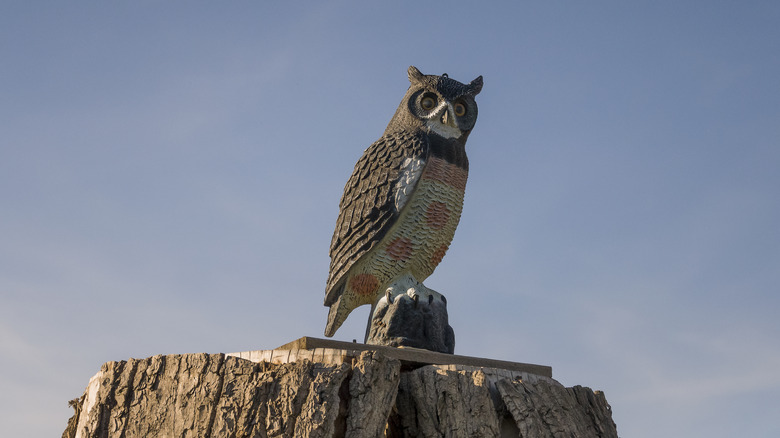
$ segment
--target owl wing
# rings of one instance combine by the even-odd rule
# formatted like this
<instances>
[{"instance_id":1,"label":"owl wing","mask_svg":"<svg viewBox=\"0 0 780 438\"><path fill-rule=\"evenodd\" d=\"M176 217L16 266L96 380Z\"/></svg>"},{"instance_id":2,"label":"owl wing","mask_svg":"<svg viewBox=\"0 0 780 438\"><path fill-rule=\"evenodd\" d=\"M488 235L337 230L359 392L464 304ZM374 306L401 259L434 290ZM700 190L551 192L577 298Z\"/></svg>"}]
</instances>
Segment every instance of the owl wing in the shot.
<instances>
[{"instance_id":1,"label":"owl wing","mask_svg":"<svg viewBox=\"0 0 780 438\"><path fill-rule=\"evenodd\" d=\"M405 161L410 158L426 158L428 151L427 141L422 136L407 132L398 132L385 135L367 148L355 166L354 170L346 185L339 206L339 213L330 248L331 261L326 290L325 305L329 306L337 300L350 267L377 244L385 235L395 222L399 214L396 196L398 182L402 175Z\"/></svg>"}]
</instances>

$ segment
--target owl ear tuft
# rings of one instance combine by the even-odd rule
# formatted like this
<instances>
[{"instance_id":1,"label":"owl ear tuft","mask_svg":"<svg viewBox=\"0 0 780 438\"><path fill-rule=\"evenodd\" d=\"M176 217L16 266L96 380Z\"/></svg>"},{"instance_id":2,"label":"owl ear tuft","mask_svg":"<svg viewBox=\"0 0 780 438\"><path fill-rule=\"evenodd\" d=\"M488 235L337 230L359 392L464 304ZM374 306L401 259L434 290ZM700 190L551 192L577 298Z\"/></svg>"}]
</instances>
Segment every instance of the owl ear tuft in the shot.
<instances>
[{"instance_id":1,"label":"owl ear tuft","mask_svg":"<svg viewBox=\"0 0 780 438\"><path fill-rule=\"evenodd\" d=\"M473 96L475 96L480 93L481 90L483 85L483 78L481 75L469 83L468 87L469 93Z\"/></svg>"},{"instance_id":2,"label":"owl ear tuft","mask_svg":"<svg viewBox=\"0 0 780 438\"><path fill-rule=\"evenodd\" d=\"M410 66L407 71L410 82L413 83L420 82L424 77L424 75L414 66Z\"/></svg>"}]
</instances>

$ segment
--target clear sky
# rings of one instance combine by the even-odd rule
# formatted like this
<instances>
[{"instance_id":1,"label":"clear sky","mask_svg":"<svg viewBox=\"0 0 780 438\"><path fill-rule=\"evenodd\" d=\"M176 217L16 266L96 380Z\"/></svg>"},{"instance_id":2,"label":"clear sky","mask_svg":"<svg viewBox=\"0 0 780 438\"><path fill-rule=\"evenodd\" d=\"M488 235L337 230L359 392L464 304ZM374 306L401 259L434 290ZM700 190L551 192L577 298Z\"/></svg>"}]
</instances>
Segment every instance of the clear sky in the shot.
<instances>
[{"instance_id":1,"label":"clear sky","mask_svg":"<svg viewBox=\"0 0 780 438\"><path fill-rule=\"evenodd\" d=\"M408 85L407 66L467 82L483 74L479 119L467 146L471 166L463 215L451 249L426 285L446 295L458 354L550 365L559 382L604 390L623 437L780 437L780 52L780 3L773 1L368 2L180 1L77 2L9 0L0 3L0 393L2 436L51 437L61 433L71 412L66 401L78 396L103 362L159 354L270 349L302 336L322 336L328 309L322 305L329 260L328 249L343 186L362 151L382 134ZM368 308L363 306L336 334L336 340L362 339Z\"/></svg>"}]
</instances>

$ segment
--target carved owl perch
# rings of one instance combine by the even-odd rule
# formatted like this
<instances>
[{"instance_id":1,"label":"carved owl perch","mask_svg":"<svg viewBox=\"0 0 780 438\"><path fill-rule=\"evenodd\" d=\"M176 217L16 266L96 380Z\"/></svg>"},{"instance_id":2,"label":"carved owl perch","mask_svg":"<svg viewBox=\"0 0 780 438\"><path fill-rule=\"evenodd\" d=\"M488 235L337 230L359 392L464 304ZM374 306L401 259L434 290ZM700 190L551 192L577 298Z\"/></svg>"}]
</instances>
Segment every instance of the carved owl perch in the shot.
<instances>
[{"instance_id":1,"label":"carved owl perch","mask_svg":"<svg viewBox=\"0 0 780 438\"><path fill-rule=\"evenodd\" d=\"M364 304L372 304L372 312L381 298L393 302L393 284L417 284L419 290L429 291L422 297L430 304L441 296L419 284L430 276L445 254L451 242L461 214L468 171L465 143L478 118L475 97L482 89L482 76L465 85L446 76L424 75L414 66L408 68L410 86L381 138L367 148L357 163L346 185L339 206L340 210L330 248L331 261L324 304L330 307L325 335L332 337L352 310ZM416 308L419 298L411 294Z\"/></svg>"}]
</instances>

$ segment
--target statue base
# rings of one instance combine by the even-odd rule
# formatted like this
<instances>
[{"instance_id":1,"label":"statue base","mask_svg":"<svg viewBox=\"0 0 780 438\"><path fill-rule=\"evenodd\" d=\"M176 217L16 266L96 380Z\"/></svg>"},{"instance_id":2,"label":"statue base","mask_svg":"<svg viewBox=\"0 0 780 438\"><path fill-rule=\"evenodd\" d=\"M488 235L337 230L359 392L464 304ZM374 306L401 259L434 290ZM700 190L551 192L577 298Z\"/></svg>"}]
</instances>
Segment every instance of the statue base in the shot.
<instances>
[{"instance_id":1,"label":"statue base","mask_svg":"<svg viewBox=\"0 0 780 438\"><path fill-rule=\"evenodd\" d=\"M448 323L448 319L446 298L438 292L428 288L410 276L404 276L389 286L385 294L373 307L365 342L367 344L397 347L413 347L443 353L453 354L455 342L453 329Z\"/></svg>"}]
</instances>

